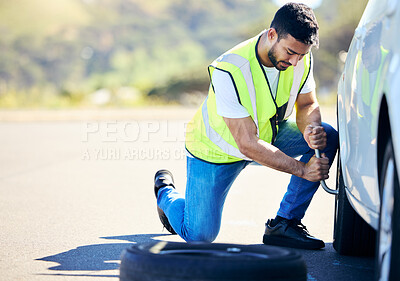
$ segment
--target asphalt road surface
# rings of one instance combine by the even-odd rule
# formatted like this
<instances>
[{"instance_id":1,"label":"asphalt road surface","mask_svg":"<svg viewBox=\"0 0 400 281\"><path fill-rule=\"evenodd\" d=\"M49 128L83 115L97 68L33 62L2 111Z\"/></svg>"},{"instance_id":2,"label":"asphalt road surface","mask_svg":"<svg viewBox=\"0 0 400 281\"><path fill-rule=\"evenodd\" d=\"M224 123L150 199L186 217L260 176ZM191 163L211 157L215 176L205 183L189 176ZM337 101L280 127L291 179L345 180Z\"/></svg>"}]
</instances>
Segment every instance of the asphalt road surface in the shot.
<instances>
[{"instance_id":1,"label":"asphalt road surface","mask_svg":"<svg viewBox=\"0 0 400 281\"><path fill-rule=\"evenodd\" d=\"M6 111L0 112L0 185L0 280L118 280L120 254L129 245L153 240L182 241L179 237L166 233L158 220L153 189L153 177L156 170L166 168L173 172L179 190L185 190L185 179L184 128L195 109L171 108L167 109L153 108L149 109L117 111L30 112ZM257 166L247 166L232 187L225 205L220 233L215 243L261 244L265 221L275 215L289 179L288 175ZM303 222L313 235L324 240L327 245L325 249L318 251L301 251L308 267L308 280L373 280L373 258L357 258L340 256L332 248L334 197L320 189L316 194ZM323 111L325 121L335 124L334 109ZM327 184L334 187L336 171L333 167Z\"/></svg>"}]
</instances>

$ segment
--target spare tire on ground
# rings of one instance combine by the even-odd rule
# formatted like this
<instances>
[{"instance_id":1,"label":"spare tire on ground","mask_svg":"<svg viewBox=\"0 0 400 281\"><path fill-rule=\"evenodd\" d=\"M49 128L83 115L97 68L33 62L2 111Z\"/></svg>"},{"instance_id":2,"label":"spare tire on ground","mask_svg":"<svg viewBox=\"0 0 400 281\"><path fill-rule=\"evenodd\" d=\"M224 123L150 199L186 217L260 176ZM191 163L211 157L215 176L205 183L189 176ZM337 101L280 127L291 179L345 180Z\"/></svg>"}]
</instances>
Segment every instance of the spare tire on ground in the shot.
<instances>
[{"instance_id":1,"label":"spare tire on ground","mask_svg":"<svg viewBox=\"0 0 400 281\"><path fill-rule=\"evenodd\" d=\"M234 281L271 280L288 281L307 280L307 270L306 265L300 254L288 249L262 245L248 245L205 243L184 243L159 241L148 244L135 244L125 250L121 256L120 281L185 281L189 280L206 281L216 280L223 281Z\"/></svg>"}]
</instances>

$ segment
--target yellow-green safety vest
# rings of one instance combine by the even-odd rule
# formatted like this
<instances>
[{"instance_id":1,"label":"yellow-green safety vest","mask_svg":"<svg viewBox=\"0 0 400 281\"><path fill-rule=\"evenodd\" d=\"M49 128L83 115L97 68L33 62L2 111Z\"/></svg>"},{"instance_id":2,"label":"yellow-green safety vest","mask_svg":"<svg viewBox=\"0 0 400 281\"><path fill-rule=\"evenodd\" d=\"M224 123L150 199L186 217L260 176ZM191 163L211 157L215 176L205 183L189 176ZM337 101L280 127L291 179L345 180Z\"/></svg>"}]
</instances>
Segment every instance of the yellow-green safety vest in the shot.
<instances>
[{"instance_id":1,"label":"yellow-green safety vest","mask_svg":"<svg viewBox=\"0 0 400 281\"><path fill-rule=\"evenodd\" d=\"M309 74L311 67L311 54L306 54L295 67L291 66L279 73L278 87L275 99L272 94L268 80L257 53L257 47L262 34L243 42L219 57L208 67L210 79L215 68L229 74L233 82L239 103L245 107L256 125L258 138L272 144L278 132L279 122L288 118L292 112L297 98ZM214 89L211 82L207 97L187 126L185 143L186 149L192 156L213 163L231 163L243 160L251 160L241 153L233 137L222 116L217 114L216 101Z\"/></svg>"}]
</instances>

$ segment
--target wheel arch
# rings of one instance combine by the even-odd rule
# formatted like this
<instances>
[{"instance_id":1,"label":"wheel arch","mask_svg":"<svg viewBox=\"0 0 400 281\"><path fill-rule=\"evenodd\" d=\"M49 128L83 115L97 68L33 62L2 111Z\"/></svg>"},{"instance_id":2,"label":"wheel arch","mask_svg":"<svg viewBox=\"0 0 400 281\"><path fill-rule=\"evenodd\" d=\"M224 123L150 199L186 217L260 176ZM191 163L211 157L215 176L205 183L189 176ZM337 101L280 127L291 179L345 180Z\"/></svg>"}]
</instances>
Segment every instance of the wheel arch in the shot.
<instances>
[{"instance_id":1,"label":"wheel arch","mask_svg":"<svg viewBox=\"0 0 400 281\"><path fill-rule=\"evenodd\" d=\"M383 159L387 142L392 135L390 123L388 104L385 93L382 97L381 106L380 106L378 123L377 142L377 161L378 161L377 165L378 169L378 183L381 179L382 164L383 166Z\"/></svg>"}]
</instances>

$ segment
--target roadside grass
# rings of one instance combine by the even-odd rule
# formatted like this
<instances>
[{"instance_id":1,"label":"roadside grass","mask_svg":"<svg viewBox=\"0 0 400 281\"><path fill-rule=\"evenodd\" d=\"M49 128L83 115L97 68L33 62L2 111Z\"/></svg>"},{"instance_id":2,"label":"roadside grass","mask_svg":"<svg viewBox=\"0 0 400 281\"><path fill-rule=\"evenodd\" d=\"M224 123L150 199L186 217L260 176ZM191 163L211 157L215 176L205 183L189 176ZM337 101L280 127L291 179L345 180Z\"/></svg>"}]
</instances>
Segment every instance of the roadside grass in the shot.
<instances>
[{"instance_id":1,"label":"roadside grass","mask_svg":"<svg viewBox=\"0 0 400 281\"><path fill-rule=\"evenodd\" d=\"M132 96L121 96L113 92L109 91L108 96L99 101L96 97L82 92L55 94L51 91L33 89L28 92L24 92L13 90L0 94L0 109L74 109L97 108L124 108L137 107L160 106L174 106L199 105L204 99L206 93L198 94L185 94L176 95L180 98L172 99L167 97L152 95L137 94ZM332 92L331 93L318 96L319 103L323 106L328 107L336 107L336 93Z\"/></svg>"},{"instance_id":2,"label":"roadside grass","mask_svg":"<svg viewBox=\"0 0 400 281\"><path fill-rule=\"evenodd\" d=\"M0 95L0 109L68 109L91 108L118 108L141 107L151 106L174 105L179 103L175 101L170 101L161 97L153 96L149 97L144 95L137 95L133 97L127 97L121 98L111 92L107 100L98 101L90 95L83 93L76 93L54 94L53 92L40 90L32 90L28 92L10 91Z\"/></svg>"}]
</instances>

